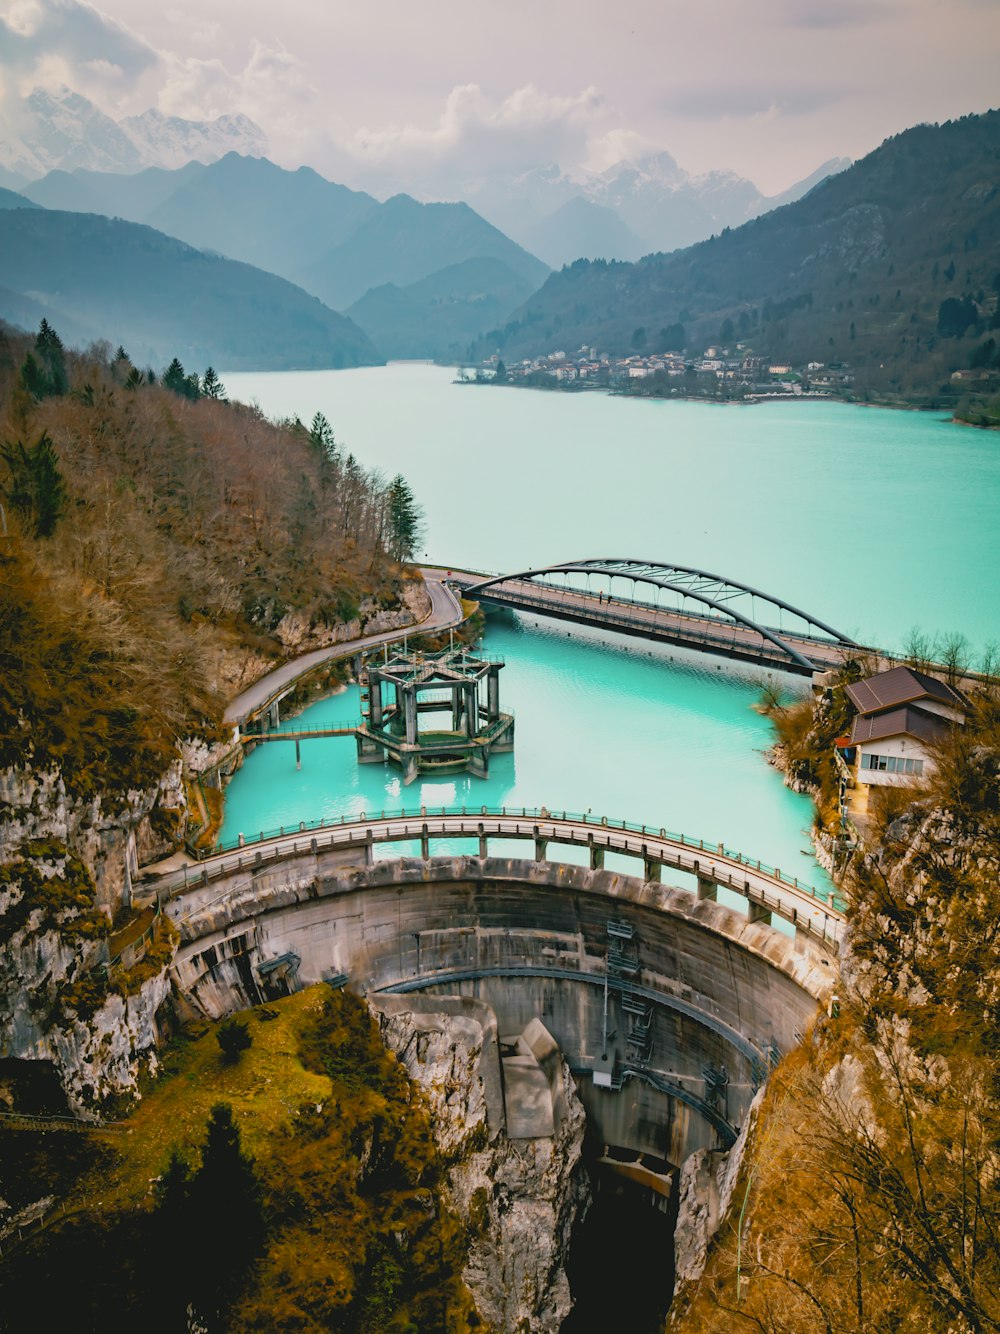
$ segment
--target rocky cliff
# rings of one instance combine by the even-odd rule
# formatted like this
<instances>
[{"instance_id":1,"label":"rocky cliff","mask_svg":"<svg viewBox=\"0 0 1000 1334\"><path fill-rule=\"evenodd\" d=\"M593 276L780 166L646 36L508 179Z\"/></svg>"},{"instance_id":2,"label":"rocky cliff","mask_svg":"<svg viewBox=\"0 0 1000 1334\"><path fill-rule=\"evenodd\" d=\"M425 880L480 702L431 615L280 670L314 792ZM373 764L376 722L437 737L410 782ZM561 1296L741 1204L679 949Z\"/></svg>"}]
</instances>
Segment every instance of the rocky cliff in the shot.
<instances>
[{"instance_id":1,"label":"rocky cliff","mask_svg":"<svg viewBox=\"0 0 1000 1334\"><path fill-rule=\"evenodd\" d=\"M589 1197L580 1164L585 1117L566 1064L559 1058L552 1090L551 1133L531 1138L511 1138L504 1106L502 1064L493 1012L482 1003L458 998L380 998L376 1009L383 1037L428 1099L436 1141L448 1165L448 1186L452 1204L470 1229L471 1243L464 1275L482 1318L497 1331L557 1332L572 1305L564 1263L574 1222Z\"/></svg>"},{"instance_id":2,"label":"rocky cliff","mask_svg":"<svg viewBox=\"0 0 1000 1334\"><path fill-rule=\"evenodd\" d=\"M0 775L0 1056L0 1099L19 1110L39 1110L35 1092L39 1076L48 1090L42 1100L46 1110L68 1110L76 1116L96 1117L136 1096L141 1072L155 1065L156 1015L170 988L166 968L173 953L173 929L165 923L145 930L139 956L150 946L147 963L138 958L133 941L126 959L113 958L112 916L131 902L131 878L140 861L168 848L170 831L184 818L185 801L179 759L153 788L115 797L69 795L60 773L8 770Z\"/></svg>"}]
</instances>

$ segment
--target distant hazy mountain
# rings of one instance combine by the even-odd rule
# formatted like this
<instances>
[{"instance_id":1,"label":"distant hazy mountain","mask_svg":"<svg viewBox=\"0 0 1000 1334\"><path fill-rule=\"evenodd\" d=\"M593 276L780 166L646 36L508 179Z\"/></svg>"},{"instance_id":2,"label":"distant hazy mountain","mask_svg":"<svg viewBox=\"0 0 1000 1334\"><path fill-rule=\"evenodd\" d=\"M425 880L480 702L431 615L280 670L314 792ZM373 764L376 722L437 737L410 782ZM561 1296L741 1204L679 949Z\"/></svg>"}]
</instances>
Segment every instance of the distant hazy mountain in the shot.
<instances>
[{"instance_id":1,"label":"distant hazy mountain","mask_svg":"<svg viewBox=\"0 0 1000 1334\"><path fill-rule=\"evenodd\" d=\"M598 204L578 194L568 200L552 213L536 222L522 234L531 251L556 269L577 258L637 259L649 251L649 246L638 237L612 208Z\"/></svg>"},{"instance_id":2,"label":"distant hazy mountain","mask_svg":"<svg viewBox=\"0 0 1000 1334\"><path fill-rule=\"evenodd\" d=\"M499 188L496 182L471 183L466 198L512 237L541 254L540 235L548 246L543 257L555 265L583 257L630 259L656 251L670 251L705 238L802 196L821 179L849 165L846 159L832 160L780 195L768 199L751 182L730 171L715 171L697 177L686 173L669 153L662 152L620 162L600 174L565 173L555 164L525 173ZM618 234L620 245L614 248L615 233L607 231L592 239L585 228L577 238L567 229L565 245L560 249L556 223L563 208L577 198L614 213L626 229ZM594 249L598 239L604 248Z\"/></svg>"},{"instance_id":3,"label":"distant hazy mountain","mask_svg":"<svg viewBox=\"0 0 1000 1334\"><path fill-rule=\"evenodd\" d=\"M498 259L478 258L452 265L404 288L391 283L372 288L345 312L366 332L379 351L388 359L427 357L460 361L468 359L469 345L485 330L501 322L534 290L534 284L524 280Z\"/></svg>"},{"instance_id":4,"label":"distant hazy mountain","mask_svg":"<svg viewBox=\"0 0 1000 1334\"><path fill-rule=\"evenodd\" d=\"M97 329L69 315L64 311L0 285L0 322L23 330L35 332L44 317L55 328L66 345L76 347L85 347L102 337Z\"/></svg>"},{"instance_id":5,"label":"distant hazy mountain","mask_svg":"<svg viewBox=\"0 0 1000 1334\"><path fill-rule=\"evenodd\" d=\"M936 392L956 367L993 365L993 349L985 361L970 361L978 338L1000 325L1000 110L939 126L919 126L893 138L843 172L822 181L799 200L716 237L672 254L650 255L633 264L579 262L556 274L517 311L506 329L488 339L484 349L500 346L507 358L592 344L610 353L662 349L666 326L683 324L689 350L701 351L708 343L742 343L756 354L783 361L848 362L861 381L890 393Z\"/></svg>"},{"instance_id":6,"label":"distant hazy mountain","mask_svg":"<svg viewBox=\"0 0 1000 1334\"><path fill-rule=\"evenodd\" d=\"M39 209L40 205L29 199L19 192L0 187L0 209Z\"/></svg>"},{"instance_id":7,"label":"distant hazy mountain","mask_svg":"<svg viewBox=\"0 0 1000 1334\"><path fill-rule=\"evenodd\" d=\"M346 308L371 288L387 282L405 287L443 268L468 259L496 258L534 290L546 277L548 268L463 203L419 203L406 195L396 195L368 214L361 226L345 240L297 271L298 282L336 308Z\"/></svg>"},{"instance_id":8,"label":"distant hazy mountain","mask_svg":"<svg viewBox=\"0 0 1000 1334\"><path fill-rule=\"evenodd\" d=\"M136 363L160 366L176 355L188 366L201 370L209 364L228 369L275 369L337 367L377 363L380 358L361 329L286 280L241 263L204 253L148 227L92 215L40 209L0 209L0 287L0 317L23 323L15 310L16 298L43 309L59 330L62 316L126 347Z\"/></svg>"},{"instance_id":9,"label":"distant hazy mountain","mask_svg":"<svg viewBox=\"0 0 1000 1334\"><path fill-rule=\"evenodd\" d=\"M71 170L78 168L108 172L136 172L149 166L177 167L192 159L208 163L233 150L252 155L264 153L267 144L262 130L245 116L222 116L207 122L189 121L152 111L116 122L83 96L65 87L54 91L36 89L9 111L0 126L0 170L8 184L37 178L54 169Z\"/></svg>"},{"instance_id":10,"label":"distant hazy mountain","mask_svg":"<svg viewBox=\"0 0 1000 1334\"><path fill-rule=\"evenodd\" d=\"M296 282L334 306L322 291L302 281L304 269L354 233L379 206L372 197L326 180L308 167L288 172L264 158L254 159L231 153L214 164L189 174L179 187L146 213L142 220L192 244L252 263Z\"/></svg>"},{"instance_id":11,"label":"distant hazy mountain","mask_svg":"<svg viewBox=\"0 0 1000 1334\"><path fill-rule=\"evenodd\" d=\"M338 310L348 307L371 288L391 283L404 287L465 259L498 259L504 267L500 306L507 299L508 269L532 291L541 284L549 269L464 204L422 204L402 194L382 203L365 194L328 181L307 167L288 172L264 158L251 158L232 153L205 167L194 162L175 172L152 169L131 176L83 171L55 172L24 189L27 196L48 207L99 212L144 222L199 247L249 262L292 280Z\"/></svg>"}]
</instances>

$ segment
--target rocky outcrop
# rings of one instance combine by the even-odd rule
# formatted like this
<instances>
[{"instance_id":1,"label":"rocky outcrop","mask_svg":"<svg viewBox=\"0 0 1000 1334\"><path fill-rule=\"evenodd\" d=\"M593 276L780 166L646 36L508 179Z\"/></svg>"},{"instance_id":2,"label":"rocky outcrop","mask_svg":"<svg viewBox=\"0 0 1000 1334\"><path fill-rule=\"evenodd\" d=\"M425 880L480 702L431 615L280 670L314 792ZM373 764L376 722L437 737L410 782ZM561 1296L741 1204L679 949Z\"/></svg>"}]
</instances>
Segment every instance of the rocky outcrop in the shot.
<instances>
[{"instance_id":1,"label":"rocky outcrop","mask_svg":"<svg viewBox=\"0 0 1000 1334\"><path fill-rule=\"evenodd\" d=\"M155 1063L156 1013L169 991L167 964L172 951L173 928L162 927L161 964L130 973L112 970L109 945L112 915L128 899L132 875L139 861L169 846L168 829L184 818L185 802L179 758L153 789L113 796L74 797L68 793L58 772L6 771L0 778L0 1050L7 1071L21 1072L8 1087L7 1104L19 1110L18 1079L43 1068L52 1072L67 1109L78 1116L95 1116L136 1096L141 1069Z\"/></svg>"},{"instance_id":2,"label":"rocky outcrop","mask_svg":"<svg viewBox=\"0 0 1000 1334\"><path fill-rule=\"evenodd\" d=\"M375 598L365 598L359 603L357 615L350 620L333 625L318 620L307 611L288 612L277 625L274 633L286 654L292 656L331 646L364 636L419 624L430 613L430 598L422 580L405 583L400 600L395 606L387 606Z\"/></svg>"},{"instance_id":3,"label":"rocky outcrop","mask_svg":"<svg viewBox=\"0 0 1000 1334\"><path fill-rule=\"evenodd\" d=\"M155 1068L156 1014L169 992L170 982L166 967L139 982L131 995L109 989L107 974L107 937L84 938L72 935L72 920L59 923L39 923L40 909L35 909L24 926L14 932L0 951L0 1053L7 1062L47 1062L58 1078L69 1112L85 1118L99 1116L110 1106L130 1101L137 1096L141 1072ZM16 1097L10 1100L14 1110L19 1110Z\"/></svg>"},{"instance_id":4,"label":"rocky outcrop","mask_svg":"<svg viewBox=\"0 0 1000 1334\"><path fill-rule=\"evenodd\" d=\"M97 906L111 914L121 902L126 885L126 864L131 857L133 864L152 858L171 846L171 840L164 837L151 817L154 811L171 812L174 821L182 820L186 804L179 759L163 775L157 787L115 795L113 802L99 792L86 798L69 794L58 770L36 772L20 769L0 771L0 865L12 857L17 849L38 840L55 839L72 850L86 866L94 881Z\"/></svg>"},{"instance_id":5,"label":"rocky outcrop","mask_svg":"<svg viewBox=\"0 0 1000 1334\"><path fill-rule=\"evenodd\" d=\"M679 1181L679 1205L674 1237L675 1267L675 1297L688 1285L696 1283L704 1272L711 1242L729 1210L748 1144L753 1139L764 1094L762 1088L756 1096L735 1144L727 1152L701 1148L689 1156L681 1166Z\"/></svg>"},{"instance_id":6,"label":"rocky outcrop","mask_svg":"<svg viewBox=\"0 0 1000 1334\"><path fill-rule=\"evenodd\" d=\"M427 1098L436 1140L446 1162L450 1202L469 1227L470 1247L464 1275L483 1320L498 1331L536 1332L557 1331L572 1307L564 1264L574 1220L587 1202L587 1187L580 1167L585 1117L566 1064L558 1057L558 1080L553 1089L553 1133L536 1138L512 1140L507 1133L495 1016L486 1004L461 998L380 998L375 1008L384 1038Z\"/></svg>"}]
</instances>

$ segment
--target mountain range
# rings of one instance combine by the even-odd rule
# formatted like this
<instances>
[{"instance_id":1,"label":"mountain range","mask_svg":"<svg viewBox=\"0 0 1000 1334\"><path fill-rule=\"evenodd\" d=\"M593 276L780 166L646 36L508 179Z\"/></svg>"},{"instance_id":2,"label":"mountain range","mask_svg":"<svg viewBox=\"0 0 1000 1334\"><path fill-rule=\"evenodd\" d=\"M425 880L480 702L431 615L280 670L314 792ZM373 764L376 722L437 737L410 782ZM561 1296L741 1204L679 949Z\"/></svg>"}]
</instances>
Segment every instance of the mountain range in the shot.
<instances>
[{"instance_id":1,"label":"mountain range","mask_svg":"<svg viewBox=\"0 0 1000 1334\"><path fill-rule=\"evenodd\" d=\"M0 184L16 189L52 170L82 169L131 174L149 166L178 167L190 161L212 162L232 150L256 157L266 151L266 137L260 127L243 114L223 115L206 122L166 116L154 108L117 121L100 110L92 101L65 86L52 90L37 88L21 101L0 127Z\"/></svg>"},{"instance_id":2,"label":"mountain range","mask_svg":"<svg viewBox=\"0 0 1000 1334\"><path fill-rule=\"evenodd\" d=\"M663 350L663 341L681 324L687 349L701 351L708 343L736 344L776 361L849 362L860 383L889 394L934 393L955 369L975 363L971 343L989 328L1000 327L1000 110L939 125L921 125L894 137L848 169L821 182L802 199L689 248L628 263L579 261L551 277L480 350L501 349L506 359L593 344L610 353Z\"/></svg>"},{"instance_id":3,"label":"mountain range","mask_svg":"<svg viewBox=\"0 0 1000 1334\"><path fill-rule=\"evenodd\" d=\"M383 359L357 325L284 279L234 260L206 253L145 226L107 217L26 207L0 208L0 319L31 328L44 315L68 341L80 343L98 337L124 344L134 363L160 368L174 356L201 372L208 364L227 369L333 368L377 363Z\"/></svg>"},{"instance_id":4,"label":"mountain range","mask_svg":"<svg viewBox=\"0 0 1000 1334\"><path fill-rule=\"evenodd\" d=\"M848 167L849 159L832 159L781 194L767 197L750 181L729 170L691 176L667 152L659 152L619 162L601 173L565 172L553 163L501 182L470 179L462 195L485 216L556 269L579 258L634 259L646 254L682 248L804 196L822 180Z\"/></svg>"},{"instance_id":5,"label":"mountain range","mask_svg":"<svg viewBox=\"0 0 1000 1334\"><path fill-rule=\"evenodd\" d=\"M306 166L290 172L265 159L230 153L210 165L192 162L177 170L150 168L132 175L84 170L54 171L23 189L24 197L49 209L103 214L146 224L196 247L238 259L286 278L337 310L353 306L370 291L387 285L408 290L408 310L426 299L429 304L426 328L421 317L408 320L406 341L395 330L385 347L378 341L386 326L381 321L371 335L385 355L428 356L455 342L455 335L441 342L442 316L438 288L447 290L463 346L509 312L546 279L548 267L462 203L426 204L401 194L382 202L365 193L328 181ZM475 264L456 285L448 271L467 262ZM459 288L475 277L458 306Z\"/></svg>"}]
</instances>

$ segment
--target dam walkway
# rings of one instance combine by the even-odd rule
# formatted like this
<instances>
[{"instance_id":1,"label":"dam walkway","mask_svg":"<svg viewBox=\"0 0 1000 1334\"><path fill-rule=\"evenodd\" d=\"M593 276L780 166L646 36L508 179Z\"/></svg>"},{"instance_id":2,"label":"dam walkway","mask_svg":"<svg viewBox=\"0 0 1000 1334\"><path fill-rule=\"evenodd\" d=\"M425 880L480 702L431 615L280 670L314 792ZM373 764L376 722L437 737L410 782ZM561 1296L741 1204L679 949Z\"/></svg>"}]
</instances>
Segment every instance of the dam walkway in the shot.
<instances>
[{"instance_id":1,"label":"dam walkway","mask_svg":"<svg viewBox=\"0 0 1000 1334\"><path fill-rule=\"evenodd\" d=\"M305 853L339 849L355 852L362 863L373 864L375 845L409 843L419 847L419 856L429 860L431 839L475 840L480 858L486 858L491 839L530 841L534 861L559 860L548 856L549 845L586 849L591 869L603 869L607 852L642 860L642 876L648 883L661 881L664 868L694 876L698 898L716 899L720 886L746 899L749 921L768 921L776 915L832 952L838 951L845 927L845 902L833 891L825 892L728 847L647 825L582 814L534 808L476 808L406 811L320 822L303 822L297 827L262 832L255 838L242 838L197 861L147 882L161 902L245 870L252 873Z\"/></svg>"}]
</instances>

